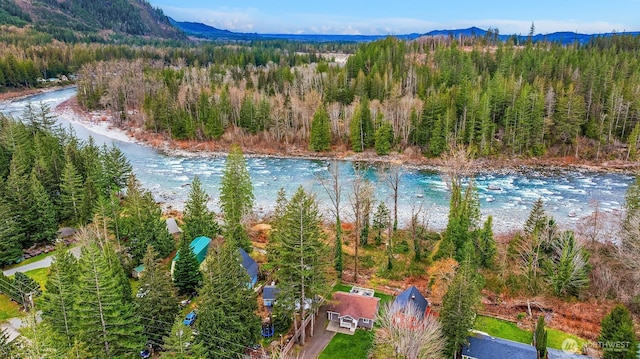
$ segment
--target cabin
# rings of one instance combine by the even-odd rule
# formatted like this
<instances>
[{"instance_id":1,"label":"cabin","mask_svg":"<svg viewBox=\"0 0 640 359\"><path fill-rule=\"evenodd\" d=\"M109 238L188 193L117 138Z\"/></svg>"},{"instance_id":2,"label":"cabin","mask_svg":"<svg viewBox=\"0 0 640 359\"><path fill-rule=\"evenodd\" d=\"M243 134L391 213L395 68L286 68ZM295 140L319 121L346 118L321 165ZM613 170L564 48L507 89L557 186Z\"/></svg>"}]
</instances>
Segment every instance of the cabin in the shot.
<instances>
[{"instance_id":1,"label":"cabin","mask_svg":"<svg viewBox=\"0 0 640 359\"><path fill-rule=\"evenodd\" d=\"M259 273L259 267L256 261L248 255L248 253L243 249L239 247L240 257L241 255L242 265L247 272L251 281L247 284L249 288L253 288L258 281Z\"/></svg>"},{"instance_id":2,"label":"cabin","mask_svg":"<svg viewBox=\"0 0 640 359\"><path fill-rule=\"evenodd\" d=\"M396 297L393 303L392 308L402 313L409 311L409 306L413 305L415 310L417 310L418 319L421 319L425 316L429 314L430 310L430 305L428 301L422 294L415 286L410 286Z\"/></svg>"},{"instance_id":3,"label":"cabin","mask_svg":"<svg viewBox=\"0 0 640 359\"><path fill-rule=\"evenodd\" d=\"M139 279L141 275L145 268L143 264L141 264L132 269L132 271L131 276L134 278Z\"/></svg>"},{"instance_id":4,"label":"cabin","mask_svg":"<svg viewBox=\"0 0 640 359\"><path fill-rule=\"evenodd\" d=\"M275 302L277 296L279 292L279 289L274 285L276 284L272 282L270 285L265 285L263 288L263 294L262 292L264 306L269 308L273 306Z\"/></svg>"},{"instance_id":5,"label":"cabin","mask_svg":"<svg viewBox=\"0 0 640 359\"><path fill-rule=\"evenodd\" d=\"M195 255L198 262L201 266L204 261L206 257L210 243L211 243L211 238L205 236L201 236L196 238L190 243L190 247ZM171 269L171 273L173 274L175 268L175 264L179 256L179 251L172 260Z\"/></svg>"},{"instance_id":6,"label":"cabin","mask_svg":"<svg viewBox=\"0 0 640 359\"><path fill-rule=\"evenodd\" d=\"M178 225L175 218L167 218L166 220L166 224L167 230L174 238L179 236L183 233L181 229Z\"/></svg>"},{"instance_id":7,"label":"cabin","mask_svg":"<svg viewBox=\"0 0 640 359\"><path fill-rule=\"evenodd\" d=\"M352 335L358 327L368 329L372 329L377 315L380 298L366 295L359 293L335 292L332 297L333 304L327 309L327 315L330 323L327 329L332 330L330 327L337 326L336 331L340 331L340 329L346 329Z\"/></svg>"}]
</instances>

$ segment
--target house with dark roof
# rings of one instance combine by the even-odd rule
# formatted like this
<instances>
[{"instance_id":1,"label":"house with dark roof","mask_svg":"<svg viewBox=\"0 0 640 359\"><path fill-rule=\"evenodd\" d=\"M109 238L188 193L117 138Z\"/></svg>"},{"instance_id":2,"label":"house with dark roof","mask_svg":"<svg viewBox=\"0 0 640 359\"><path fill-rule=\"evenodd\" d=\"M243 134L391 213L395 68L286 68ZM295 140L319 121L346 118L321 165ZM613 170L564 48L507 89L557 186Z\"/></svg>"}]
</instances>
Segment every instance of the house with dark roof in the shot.
<instances>
[{"instance_id":1,"label":"house with dark roof","mask_svg":"<svg viewBox=\"0 0 640 359\"><path fill-rule=\"evenodd\" d=\"M243 249L239 247L239 250L242 262L242 266L244 267L248 274L250 278L250 283L248 283L249 288L253 288L258 281L259 271L259 267L256 261L248 255L248 253Z\"/></svg>"},{"instance_id":2,"label":"house with dark roof","mask_svg":"<svg viewBox=\"0 0 640 359\"><path fill-rule=\"evenodd\" d=\"M269 284L271 285L265 285L263 288L262 297L263 295L263 303L265 307L272 307L280 290L276 287L274 283Z\"/></svg>"},{"instance_id":3,"label":"house with dark roof","mask_svg":"<svg viewBox=\"0 0 640 359\"><path fill-rule=\"evenodd\" d=\"M398 310L403 313L408 310L409 305L413 305L420 315L420 319L428 314L430 310L429 302L428 301L415 286L411 286L399 294L395 299L392 306L393 310Z\"/></svg>"},{"instance_id":4,"label":"house with dark roof","mask_svg":"<svg viewBox=\"0 0 640 359\"><path fill-rule=\"evenodd\" d=\"M182 234L182 230L181 229L178 225L175 219L176 218L167 218L166 221L166 226L169 233L174 236L178 236Z\"/></svg>"},{"instance_id":5,"label":"house with dark roof","mask_svg":"<svg viewBox=\"0 0 640 359\"><path fill-rule=\"evenodd\" d=\"M341 292L334 292L332 298L333 303L327 310L328 320L337 324L339 328L343 328L348 329L352 334L359 327L368 329L372 329L377 315L380 298L353 293Z\"/></svg>"},{"instance_id":6,"label":"house with dark roof","mask_svg":"<svg viewBox=\"0 0 640 359\"><path fill-rule=\"evenodd\" d=\"M492 337L484 333L476 333L469 337L469 344L462 347L462 359L494 359L498 358L521 359L537 359L537 353L536 348L530 345L504 339Z\"/></svg>"}]
</instances>

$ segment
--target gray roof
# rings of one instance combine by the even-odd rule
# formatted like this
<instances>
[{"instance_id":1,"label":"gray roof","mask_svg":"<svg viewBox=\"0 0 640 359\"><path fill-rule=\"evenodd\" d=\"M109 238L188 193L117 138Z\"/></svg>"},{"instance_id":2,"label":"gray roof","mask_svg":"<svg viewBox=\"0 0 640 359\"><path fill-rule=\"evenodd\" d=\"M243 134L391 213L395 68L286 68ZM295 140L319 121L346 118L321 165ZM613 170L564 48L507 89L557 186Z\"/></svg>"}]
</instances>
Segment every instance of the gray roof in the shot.
<instances>
[{"instance_id":1,"label":"gray roof","mask_svg":"<svg viewBox=\"0 0 640 359\"><path fill-rule=\"evenodd\" d=\"M469 337L469 344L462 347L462 355L469 356L478 359L494 359L498 358L521 359L537 359L537 353L535 347L529 345L508 340L489 336L484 334L477 333L474 335Z\"/></svg>"},{"instance_id":2,"label":"gray roof","mask_svg":"<svg viewBox=\"0 0 640 359\"><path fill-rule=\"evenodd\" d=\"M75 234L76 232L77 231L73 228L69 227L63 227L58 230L58 237L61 238L66 238L71 236Z\"/></svg>"},{"instance_id":3,"label":"gray roof","mask_svg":"<svg viewBox=\"0 0 640 359\"><path fill-rule=\"evenodd\" d=\"M170 234L177 234L182 233L182 231L177 224L175 218L167 218L166 222L167 230L168 230Z\"/></svg>"},{"instance_id":4,"label":"gray roof","mask_svg":"<svg viewBox=\"0 0 640 359\"><path fill-rule=\"evenodd\" d=\"M239 251L242 258L242 265L246 270L249 275L249 277L253 280L254 278L257 279L259 272L259 267L256 261L248 255L248 254L243 248L239 248Z\"/></svg>"},{"instance_id":5,"label":"gray roof","mask_svg":"<svg viewBox=\"0 0 640 359\"><path fill-rule=\"evenodd\" d=\"M279 290L275 285L265 285L263 289L263 299L266 300L275 300Z\"/></svg>"},{"instance_id":6,"label":"gray roof","mask_svg":"<svg viewBox=\"0 0 640 359\"><path fill-rule=\"evenodd\" d=\"M394 303L398 308L404 308L409 304L407 303L412 303L419 309L421 314L424 314L429 304L425 298L415 286L411 286L402 292L395 298Z\"/></svg>"},{"instance_id":7,"label":"gray roof","mask_svg":"<svg viewBox=\"0 0 640 359\"><path fill-rule=\"evenodd\" d=\"M548 359L593 359L592 357L580 354L577 354L560 350L551 348L547 348L548 355Z\"/></svg>"}]
</instances>

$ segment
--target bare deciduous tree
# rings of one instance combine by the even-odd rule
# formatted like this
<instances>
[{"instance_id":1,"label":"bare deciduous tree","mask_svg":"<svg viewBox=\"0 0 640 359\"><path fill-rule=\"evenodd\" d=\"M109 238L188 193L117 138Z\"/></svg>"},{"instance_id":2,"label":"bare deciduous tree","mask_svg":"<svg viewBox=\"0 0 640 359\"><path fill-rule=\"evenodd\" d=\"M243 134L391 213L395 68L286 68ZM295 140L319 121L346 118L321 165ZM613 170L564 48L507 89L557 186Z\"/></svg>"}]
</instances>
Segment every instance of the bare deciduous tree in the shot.
<instances>
[{"instance_id":1,"label":"bare deciduous tree","mask_svg":"<svg viewBox=\"0 0 640 359\"><path fill-rule=\"evenodd\" d=\"M349 197L350 202L354 217L355 225L354 231L356 237L354 243L355 248L354 269L354 283L357 283L358 275L358 250L360 245L364 214L367 201L371 202L371 199L373 195L373 186L368 180L364 178L364 174L356 169L354 180L352 180L352 192Z\"/></svg>"},{"instance_id":2,"label":"bare deciduous tree","mask_svg":"<svg viewBox=\"0 0 640 359\"><path fill-rule=\"evenodd\" d=\"M415 304L409 302L404 308L392 303L388 303L383 309L378 319L380 328L376 331L374 353L374 357L388 357L412 359L435 359L444 358L445 339L442 335L440 324L436 318L430 315L425 316Z\"/></svg>"}]
</instances>

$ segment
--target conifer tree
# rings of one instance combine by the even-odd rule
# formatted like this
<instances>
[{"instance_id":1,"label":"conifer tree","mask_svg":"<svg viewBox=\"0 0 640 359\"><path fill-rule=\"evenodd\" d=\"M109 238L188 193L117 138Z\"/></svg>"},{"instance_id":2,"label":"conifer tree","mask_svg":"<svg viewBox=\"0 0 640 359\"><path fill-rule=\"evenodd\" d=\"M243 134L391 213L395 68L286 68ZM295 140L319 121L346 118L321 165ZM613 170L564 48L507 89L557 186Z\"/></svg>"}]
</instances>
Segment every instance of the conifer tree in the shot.
<instances>
[{"instance_id":1,"label":"conifer tree","mask_svg":"<svg viewBox=\"0 0 640 359\"><path fill-rule=\"evenodd\" d=\"M230 150L229 154L226 161L221 182L220 198L220 202L225 221L224 234L226 240L233 240L239 246L249 253L253 250L252 245L243 224L243 218L247 215L251 214L254 200L253 189L245 158L239 146L233 145Z\"/></svg>"},{"instance_id":2,"label":"conifer tree","mask_svg":"<svg viewBox=\"0 0 640 359\"><path fill-rule=\"evenodd\" d=\"M198 327L200 333L197 337L197 342L203 346L207 357L232 356L243 353L244 349L256 341L260 331L260 319L256 313L257 308L256 293L247 285L250 280L246 270L242 267L240 254L233 241L228 241L221 246L211 247L203 272L203 285L199 296L201 300L198 316Z\"/></svg>"},{"instance_id":3,"label":"conifer tree","mask_svg":"<svg viewBox=\"0 0 640 359\"><path fill-rule=\"evenodd\" d=\"M62 175L60 187L61 192L60 197L62 206L61 211L61 219L71 221L75 224L80 224L83 204L83 182L74 165L70 158L67 158Z\"/></svg>"},{"instance_id":4,"label":"conifer tree","mask_svg":"<svg viewBox=\"0 0 640 359\"><path fill-rule=\"evenodd\" d=\"M199 358L203 357L204 353L201 343L196 342L196 337L192 328L183 324L182 316L176 320L171 328L170 332L167 336L163 338L163 351L160 358L183 359Z\"/></svg>"},{"instance_id":5,"label":"conifer tree","mask_svg":"<svg viewBox=\"0 0 640 359\"><path fill-rule=\"evenodd\" d=\"M18 220L9 208L10 207L0 201L0 265L3 265L15 263L21 258L22 254L21 243L24 243L24 234L21 232Z\"/></svg>"},{"instance_id":6,"label":"conifer tree","mask_svg":"<svg viewBox=\"0 0 640 359\"><path fill-rule=\"evenodd\" d=\"M180 294L194 294L201 284L202 280L202 275L198 261L190 246L190 240L183 238L177 253L178 258L175 260L173 275L173 281L175 286Z\"/></svg>"},{"instance_id":7,"label":"conifer tree","mask_svg":"<svg viewBox=\"0 0 640 359\"><path fill-rule=\"evenodd\" d=\"M143 329L138 318L134 314L131 298L124 295L126 291L121 287L130 283L123 283L120 279L123 273L123 269L120 263L112 260L115 256L108 243L104 243L99 248L96 238L90 238L90 242L84 245L79 263L78 283L74 308L77 317L76 332L78 340L84 342L91 351L100 357L116 357L139 351L144 344Z\"/></svg>"},{"instance_id":8,"label":"conifer tree","mask_svg":"<svg viewBox=\"0 0 640 359\"><path fill-rule=\"evenodd\" d=\"M635 334L632 316L626 307L622 305L616 305L611 312L604 317L601 323L601 329L598 341L609 346L604 348L603 359L635 359L637 356L637 339Z\"/></svg>"},{"instance_id":9,"label":"conifer tree","mask_svg":"<svg viewBox=\"0 0 640 359\"><path fill-rule=\"evenodd\" d=\"M330 149L331 141L331 130L328 112L324 106L319 106L313 116L311 127L309 146L312 151L320 152L321 151L326 151Z\"/></svg>"},{"instance_id":10,"label":"conifer tree","mask_svg":"<svg viewBox=\"0 0 640 359\"><path fill-rule=\"evenodd\" d=\"M32 204L30 216L32 219L30 225L32 231L32 240L35 242L49 242L53 241L57 233L58 227L55 208L51 200L44 187L36 177L34 172L32 172L31 177Z\"/></svg>"},{"instance_id":11,"label":"conifer tree","mask_svg":"<svg viewBox=\"0 0 640 359\"><path fill-rule=\"evenodd\" d=\"M110 148L105 143L101 150L101 157L102 167L104 170L102 187L106 192L102 194L108 194L113 189L119 190L125 187L128 179L132 173L132 167L125 155L114 143Z\"/></svg>"},{"instance_id":12,"label":"conifer tree","mask_svg":"<svg viewBox=\"0 0 640 359\"><path fill-rule=\"evenodd\" d=\"M375 150L378 155L386 155L390 153L393 143L394 138L392 124L385 120L375 133Z\"/></svg>"},{"instance_id":13,"label":"conifer tree","mask_svg":"<svg viewBox=\"0 0 640 359\"><path fill-rule=\"evenodd\" d=\"M326 260L329 250L322 241L323 235L321 224L321 217L314 197L306 193L300 186L286 206L286 211L274 230L278 246L278 258L276 258L277 274L281 289L279 299L285 307L297 307L300 320L305 319L307 300L313 301L312 308L316 305L315 300L316 296L325 294L329 284L326 274L328 268L331 264ZM304 327L300 342L304 346Z\"/></svg>"},{"instance_id":14,"label":"conifer tree","mask_svg":"<svg viewBox=\"0 0 640 359\"><path fill-rule=\"evenodd\" d=\"M545 327L545 319L543 315L540 315L537 320L537 321L534 333L534 344L536 348L537 354L538 359L547 359L547 341L548 333Z\"/></svg>"},{"instance_id":15,"label":"conifer tree","mask_svg":"<svg viewBox=\"0 0 640 359\"><path fill-rule=\"evenodd\" d=\"M162 343L164 337L169 334L170 327L163 324L173 322L178 312L178 306L174 287L170 277L170 273L163 267L161 261L157 257L157 253L150 245L143 259L144 270L141 274L140 283L140 290L136 296L135 301L135 313L137 317L141 318L144 331L148 339L158 344Z\"/></svg>"},{"instance_id":16,"label":"conifer tree","mask_svg":"<svg viewBox=\"0 0 640 359\"><path fill-rule=\"evenodd\" d=\"M390 221L390 212L388 208L385 203L381 201L379 204L373 217L373 228L376 232L375 237L375 243L379 246L382 242L382 233L384 229L389 227Z\"/></svg>"},{"instance_id":17,"label":"conifer tree","mask_svg":"<svg viewBox=\"0 0 640 359\"><path fill-rule=\"evenodd\" d=\"M479 265L484 268L491 268L493 265L495 260L495 256L497 252L497 246L493 235L492 224L492 216L489 216L485 222L483 228L478 231L476 248L478 249L479 259Z\"/></svg>"},{"instance_id":18,"label":"conifer tree","mask_svg":"<svg viewBox=\"0 0 640 359\"><path fill-rule=\"evenodd\" d=\"M477 279L477 274L472 260L473 248L469 241L463 250L463 262L459 265L455 276L443 298L442 307L440 314L443 334L447 339L446 353L450 356L460 352L462 345L467 343L469 332L473 325L476 315L476 309L480 300L480 291Z\"/></svg>"},{"instance_id":19,"label":"conifer tree","mask_svg":"<svg viewBox=\"0 0 640 359\"><path fill-rule=\"evenodd\" d=\"M45 291L43 297L42 317L46 322L50 323L53 330L57 332L68 348L73 347L75 334L74 328L77 318L74 318L73 306L76 299L75 290L78 274L78 265L75 256L62 245L58 245L56 254L53 260L45 286Z\"/></svg>"},{"instance_id":20,"label":"conifer tree","mask_svg":"<svg viewBox=\"0 0 640 359\"><path fill-rule=\"evenodd\" d=\"M201 236L206 236L213 239L219 232L219 228L215 219L215 214L207 209L207 204L209 197L202 187L202 184L197 174L193 180L187 202L185 206L183 219L184 223L183 228L183 235L186 239L191 240Z\"/></svg>"}]
</instances>

